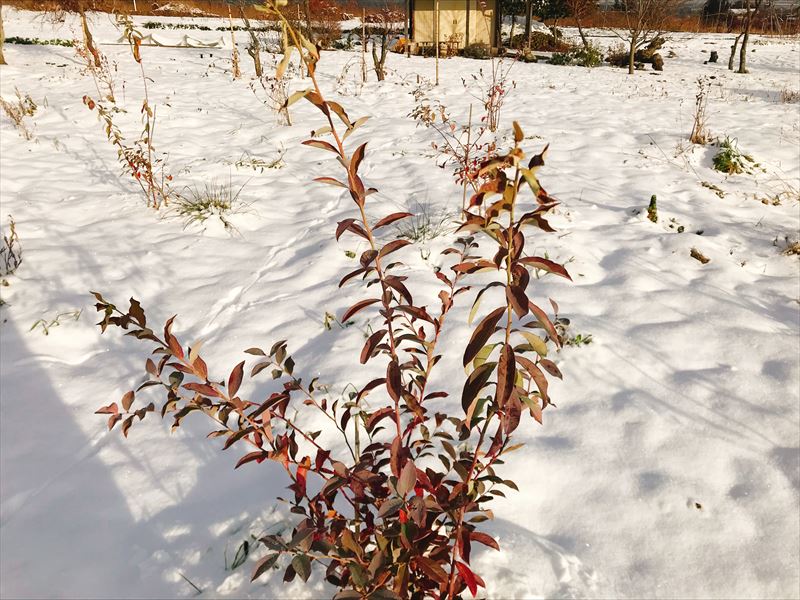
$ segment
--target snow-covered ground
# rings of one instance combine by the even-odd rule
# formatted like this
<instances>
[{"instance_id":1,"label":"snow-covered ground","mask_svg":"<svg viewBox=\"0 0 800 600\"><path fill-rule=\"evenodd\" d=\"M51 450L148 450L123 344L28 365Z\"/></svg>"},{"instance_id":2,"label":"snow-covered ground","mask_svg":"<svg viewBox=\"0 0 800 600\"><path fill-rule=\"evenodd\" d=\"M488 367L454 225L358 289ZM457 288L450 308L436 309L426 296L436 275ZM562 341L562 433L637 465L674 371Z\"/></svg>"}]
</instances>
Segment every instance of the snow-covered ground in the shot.
<instances>
[{"instance_id":1,"label":"snow-covered ground","mask_svg":"<svg viewBox=\"0 0 800 600\"><path fill-rule=\"evenodd\" d=\"M529 244L568 266L575 283L545 278L534 283L537 298L554 297L571 323L570 335L591 335L591 344L566 347L556 359L565 377L550 389L559 408L546 412L545 425L517 432L526 447L511 455L503 473L523 490L495 503L495 520L487 525L503 549L476 555L474 567L487 580L489 597L800 598L800 274L797 257L781 255L800 227L800 114L797 104L781 103L781 92L800 88L799 40L755 38L749 56L751 75L736 75L725 69L730 35L673 35L662 53L675 52L662 73L516 63L508 77L516 82L503 110L501 127L520 121L531 152L551 143L542 182L562 203L553 221L559 233L534 235ZM230 49L143 48L157 120L156 148L167 152L177 188L229 182L240 191L244 210L231 216L236 234L211 221L203 228L146 208L130 179L120 175L115 151L81 98L96 91L69 47L5 45L8 66L0 67L0 94L11 99L16 87L40 106L30 122L35 139L26 142L5 116L0 117L0 196L3 226L13 214L23 247L23 264L2 290L0 438L0 596L17 597L176 597L196 594L188 579L208 597L326 597L333 593L316 574L310 589L274 578L249 584L251 564L226 572L240 543L252 534L285 529L289 516L274 500L286 482L270 464L232 470L237 454L220 452L199 419L170 436L167 422L136 427L127 442L92 411L118 398L140 377L147 348L113 332L100 337L89 289L121 303L135 295L156 322L178 313L177 329L188 339L203 339L208 361L230 369L245 348L289 337L299 371L340 388L369 381L370 369L356 365L366 321L345 329L323 327L325 312L339 314L359 296L358 288L335 287L361 249L353 240L334 241L335 222L353 213L349 197L310 179L338 173L334 159L298 143L321 124L314 107L298 102L291 127L282 127L248 87L251 64L243 51L244 80L230 80ZM388 80L342 96L336 79L355 53L325 52L320 67L321 84L354 115L372 117L352 141L371 139L363 174L381 193L371 198L374 215L398 207L452 215L462 194L429 148L436 135L407 116L417 103L409 92L434 76L434 61L390 55ZM708 110L711 133L732 138L761 165L753 174L725 176L711 168L715 147L688 144L698 76L713 76ZM118 69L119 124L132 138L138 133L141 90L134 63L108 16L95 16L95 34ZM426 93L464 122L470 103L480 109L460 81L489 63L454 58L441 63L441 85ZM453 238L447 235L404 251L420 297L435 305L437 251ZM75 22L54 27L34 15L3 8L6 36L75 38ZM468 336L466 301L450 319L449 346L457 355ZM458 395L464 376L455 359L439 367L439 383ZM256 170L236 162L255 158L270 162L284 152L281 168ZM36 321L83 309L44 335ZM217 38L220 32L165 30L159 36ZM645 208L656 193L660 220L649 222ZM720 51L720 64L702 64L711 49ZM705 266L689 255L693 247L711 259Z\"/></svg>"}]
</instances>

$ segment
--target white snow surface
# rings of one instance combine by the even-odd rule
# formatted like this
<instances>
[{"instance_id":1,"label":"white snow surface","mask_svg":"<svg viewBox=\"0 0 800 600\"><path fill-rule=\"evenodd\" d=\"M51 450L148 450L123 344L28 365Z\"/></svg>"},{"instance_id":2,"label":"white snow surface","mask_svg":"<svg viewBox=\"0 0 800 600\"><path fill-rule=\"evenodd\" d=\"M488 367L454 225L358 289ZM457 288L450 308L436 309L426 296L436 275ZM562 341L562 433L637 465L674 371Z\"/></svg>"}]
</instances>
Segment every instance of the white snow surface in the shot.
<instances>
[{"instance_id":1,"label":"white snow surface","mask_svg":"<svg viewBox=\"0 0 800 600\"><path fill-rule=\"evenodd\" d=\"M754 38L749 56L751 75L736 75L725 69L731 36L674 34L664 49L664 73L517 63L508 76L516 82L501 113L505 144L513 119L520 122L532 153L551 143L541 182L561 202L552 221L558 234L530 233L528 249L565 263L575 283L545 277L532 283L536 299L555 298L573 334L592 335L592 344L567 347L555 357L565 377L550 388L558 407L516 433L526 446L512 454L501 472L522 490L494 503L495 520L484 525L502 547L475 554L473 565L488 583L488 598L800 598L800 275L797 258L780 253L800 228L800 114L797 104L781 103L781 91L800 88L799 40ZM3 114L0 141L2 223L13 214L23 247L23 263L2 290L0 438L0 593L1 597L126 598L190 597L201 587L205 598L327 598L335 592L315 573L309 586L281 583L280 573L248 582L258 549L239 570L225 571L240 543L251 534L290 529L292 516L274 498L286 492L281 470L267 463L232 470L239 455L204 437L209 425L196 418L170 436L168 423L151 417L124 439L93 412L140 382L149 347L111 331L100 337L89 289L123 305L131 295L141 300L154 324L178 313L175 331L185 340L203 339L205 356L220 378L243 357L242 350L287 338L300 372L340 388L367 383L379 365L357 365L369 314L361 312L352 328L323 328L324 313L338 314L365 294L360 285L335 285L356 262L344 253L364 249L352 236L334 240L335 222L354 214L348 194L312 182L312 177L339 174L339 165L322 151L299 145L321 122L319 112L303 101L293 107L294 126L284 128L248 88L251 65L242 51L243 80L231 81L229 50L143 47L157 119L156 148L167 153L176 189L230 181L246 206L232 217L233 234L213 219L201 226L146 208L130 177L121 175L115 151L81 98L96 91L69 47L5 45L8 66L0 67L0 94L10 100L16 87L36 100L32 141L26 141ZM456 212L462 196L448 169L438 169L430 145L437 135L408 118L418 78L433 78L434 60L390 55L387 82L370 81L359 95L337 93L336 78L356 53L324 52L319 68L321 85L354 116L372 117L348 142L370 141L362 175L381 192L370 197L369 214L380 216L401 209ZM731 137L761 165L753 174L725 176L711 168L715 147L688 144L698 76L712 76L708 123L713 135ZM119 126L133 139L138 134L141 85L135 65L109 17L93 16L95 35L118 68ZM471 300L464 297L451 317L435 384L452 395L441 407L457 412L464 375L458 359L470 332L466 319ZM473 99L460 81L490 64L455 58L441 62L441 84L427 93L463 122ZM418 302L438 307L433 269L454 234L403 250ZM53 26L34 14L3 8L6 36L78 38L75 21ZM260 171L234 165L242 156L273 160L283 149L284 168ZM65 318L45 336L34 322L82 308L78 321ZM220 33L164 30L159 37L215 37ZM646 219L650 195L658 194L659 224ZM704 265L689 256L692 247L712 259ZM255 395L269 389L268 376L254 387ZM783 192L779 206L759 201ZM721 63L702 64L715 48ZM725 191L722 198L700 183L705 181Z\"/></svg>"}]
</instances>

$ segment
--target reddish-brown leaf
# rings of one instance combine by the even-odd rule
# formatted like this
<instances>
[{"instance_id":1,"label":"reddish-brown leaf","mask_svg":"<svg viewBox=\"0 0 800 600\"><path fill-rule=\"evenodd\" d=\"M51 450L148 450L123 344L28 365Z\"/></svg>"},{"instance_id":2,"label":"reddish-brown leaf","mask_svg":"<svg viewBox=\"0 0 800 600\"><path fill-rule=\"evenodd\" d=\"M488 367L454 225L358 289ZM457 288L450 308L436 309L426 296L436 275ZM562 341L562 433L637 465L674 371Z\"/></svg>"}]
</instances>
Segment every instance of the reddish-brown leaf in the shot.
<instances>
[{"instance_id":1,"label":"reddish-brown leaf","mask_svg":"<svg viewBox=\"0 0 800 600\"><path fill-rule=\"evenodd\" d=\"M490 547L496 550L499 550L499 545L492 537L487 534L481 532L472 531L470 534L470 538L473 540Z\"/></svg>"},{"instance_id":2,"label":"reddish-brown leaf","mask_svg":"<svg viewBox=\"0 0 800 600\"><path fill-rule=\"evenodd\" d=\"M262 451L254 451L243 456L239 460L235 466L235 470L236 469L245 464L259 459L263 460L267 456L266 452Z\"/></svg>"},{"instance_id":3,"label":"reddish-brown leaf","mask_svg":"<svg viewBox=\"0 0 800 600\"><path fill-rule=\"evenodd\" d=\"M460 576L474 597L477 593L478 587L476 577L468 566L460 561L456 561L456 565Z\"/></svg>"},{"instance_id":4,"label":"reddish-brown leaf","mask_svg":"<svg viewBox=\"0 0 800 600\"><path fill-rule=\"evenodd\" d=\"M303 145L305 145L318 148L332 152L338 155L340 153L331 143L321 140L310 139L302 142Z\"/></svg>"},{"instance_id":5,"label":"reddish-brown leaf","mask_svg":"<svg viewBox=\"0 0 800 600\"><path fill-rule=\"evenodd\" d=\"M228 394L230 397L234 397L239 389L243 378L245 361L242 361L233 368L228 380Z\"/></svg>"},{"instance_id":6,"label":"reddish-brown leaf","mask_svg":"<svg viewBox=\"0 0 800 600\"><path fill-rule=\"evenodd\" d=\"M129 410L133 402L134 398L134 391L128 391L123 397L121 401L124 410L127 411Z\"/></svg>"},{"instance_id":7,"label":"reddish-brown leaf","mask_svg":"<svg viewBox=\"0 0 800 600\"><path fill-rule=\"evenodd\" d=\"M501 408L505 405L513 390L516 375L515 356L512 348L509 344L504 344L501 350L498 366L498 378L496 390L496 400Z\"/></svg>"},{"instance_id":8,"label":"reddish-brown leaf","mask_svg":"<svg viewBox=\"0 0 800 600\"><path fill-rule=\"evenodd\" d=\"M413 317L419 319L432 323L434 323L434 320L428 313L425 309L413 306L402 305L397 307L397 309L407 313Z\"/></svg>"},{"instance_id":9,"label":"reddish-brown leaf","mask_svg":"<svg viewBox=\"0 0 800 600\"><path fill-rule=\"evenodd\" d=\"M358 172L360 165L363 160L367 143L361 144L352 155L349 171L354 176Z\"/></svg>"},{"instance_id":10,"label":"reddish-brown leaf","mask_svg":"<svg viewBox=\"0 0 800 600\"><path fill-rule=\"evenodd\" d=\"M210 385L206 384L191 382L193 383L189 383L183 384L183 387L188 390L197 392L206 396L219 397L219 394L215 388Z\"/></svg>"},{"instance_id":11,"label":"reddish-brown leaf","mask_svg":"<svg viewBox=\"0 0 800 600\"><path fill-rule=\"evenodd\" d=\"M381 249L379 253L379 257L383 257L395 251L412 243L410 240L402 239L398 239L392 241L387 244Z\"/></svg>"},{"instance_id":12,"label":"reddish-brown leaf","mask_svg":"<svg viewBox=\"0 0 800 600\"><path fill-rule=\"evenodd\" d=\"M447 574L441 566L431 559L423 556L415 556L414 561L417 567L430 577L441 584L447 583L448 578Z\"/></svg>"},{"instance_id":13,"label":"reddish-brown leaf","mask_svg":"<svg viewBox=\"0 0 800 600\"><path fill-rule=\"evenodd\" d=\"M561 347L561 343L560 338L554 326L544 311L532 302L529 302L529 308L539 322L548 334L549 336L558 347Z\"/></svg>"},{"instance_id":14,"label":"reddish-brown leaf","mask_svg":"<svg viewBox=\"0 0 800 600\"><path fill-rule=\"evenodd\" d=\"M560 379L564 379L563 378L562 374L557 366L551 360L547 359L541 359L538 364L547 371L551 375Z\"/></svg>"},{"instance_id":15,"label":"reddish-brown leaf","mask_svg":"<svg viewBox=\"0 0 800 600\"><path fill-rule=\"evenodd\" d=\"M472 361L494 332L498 322L506 310L505 306L494 310L482 320L473 333L465 351L463 359L463 365L465 366Z\"/></svg>"},{"instance_id":16,"label":"reddish-brown leaf","mask_svg":"<svg viewBox=\"0 0 800 600\"><path fill-rule=\"evenodd\" d=\"M398 212L388 215L381 219L373 226L373 230L377 229L390 224L398 220L412 216L412 214L407 212Z\"/></svg>"},{"instance_id":17,"label":"reddish-brown leaf","mask_svg":"<svg viewBox=\"0 0 800 600\"><path fill-rule=\"evenodd\" d=\"M512 284L506 287L506 296L514 311L521 318L527 315L529 311L528 306L529 301L524 291L519 285Z\"/></svg>"},{"instance_id":18,"label":"reddish-brown leaf","mask_svg":"<svg viewBox=\"0 0 800 600\"><path fill-rule=\"evenodd\" d=\"M105 414L116 415L120 412L118 406L116 402L113 402L108 405L103 407L94 412L97 414Z\"/></svg>"},{"instance_id":19,"label":"reddish-brown leaf","mask_svg":"<svg viewBox=\"0 0 800 600\"><path fill-rule=\"evenodd\" d=\"M368 432L372 432L379 422L390 415L394 414L394 409L390 407L384 407L369 416L366 423L366 429Z\"/></svg>"},{"instance_id":20,"label":"reddish-brown leaf","mask_svg":"<svg viewBox=\"0 0 800 600\"><path fill-rule=\"evenodd\" d=\"M359 301L351 306L343 315L341 318L341 322L346 322L353 316L361 310L366 307L379 301L380 300L376 298Z\"/></svg>"},{"instance_id":21,"label":"reddish-brown leaf","mask_svg":"<svg viewBox=\"0 0 800 600\"><path fill-rule=\"evenodd\" d=\"M344 276L340 281L338 285L341 288L345 283L351 279L368 271L368 269L363 268L359 268L353 271L352 271Z\"/></svg>"},{"instance_id":22,"label":"reddish-brown leaf","mask_svg":"<svg viewBox=\"0 0 800 600\"><path fill-rule=\"evenodd\" d=\"M323 183L336 186L338 187L347 188L345 184L331 177L318 177L313 180L316 182Z\"/></svg>"},{"instance_id":23,"label":"reddish-brown leaf","mask_svg":"<svg viewBox=\"0 0 800 600\"><path fill-rule=\"evenodd\" d=\"M395 402L399 402L402 394L402 385L401 372L398 364L395 360L391 360L388 364L387 369L386 380L387 390L390 396Z\"/></svg>"},{"instance_id":24,"label":"reddish-brown leaf","mask_svg":"<svg viewBox=\"0 0 800 600\"><path fill-rule=\"evenodd\" d=\"M537 257L525 257L518 260L520 263L558 275L572 281L571 277L565 268L561 265L545 258Z\"/></svg>"},{"instance_id":25,"label":"reddish-brown leaf","mask_svg":"<svg viewBox=\"0 0 800 600\"><path fill-rule=\"evenodd\" d=\"M404 496L414 489L417 479L417 472L414 463L410 460L408 460L403 467L397 482L397 491L400 496Z\"/></svg>"},{"instance_id":26,"label":"reddish-brown leaf","mask_svg":"<svg viewBox=\"0 0 800 600\"><path fill-rule=\"evenodd\" d=\"M388 330L381 329L370 336L365 343L360 356L360 361L363 365L369 360L378 344L386 334Z\"/></svg>"}]
</instances>

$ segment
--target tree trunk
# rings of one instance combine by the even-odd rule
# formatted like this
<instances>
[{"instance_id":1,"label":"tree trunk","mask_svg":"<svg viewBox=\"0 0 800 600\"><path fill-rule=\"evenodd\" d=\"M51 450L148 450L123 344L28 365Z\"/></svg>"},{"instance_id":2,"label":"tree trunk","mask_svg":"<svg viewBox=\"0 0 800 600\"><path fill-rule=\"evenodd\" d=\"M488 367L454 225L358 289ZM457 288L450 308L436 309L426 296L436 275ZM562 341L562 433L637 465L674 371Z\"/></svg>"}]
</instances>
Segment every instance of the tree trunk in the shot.
<instances>
[{"instance_id":1,"label":"tree trunk","mask_svg":"<svg viewBox=\"0 0 800 600\"><path fill-rule=\"evenodd\" d=\"M635 39L632 39L630 43L629 58L628 71L629 75L633 75L635 70L635 60L636 46Z\"/></svg>"},{"instance_id":2,"label":"tree trunk","mask_svg":"<svg viewBox=\"0 0 800 600\"><path fill-rule=\"evenodd\" d=\"M89 28L88 21L82 3L79 3L78 9L84 36L84 40L87 48L92 55L95 67L99 68L103 65L98 51L95 46L91 32Z\"/></svg>"},{"instance_id":3,"label":"tree trunk","mask_svg":"<svg viewBox=\"0 0 800 600\"><path fill-rule=\"evenodd\" d=\"M736 53L740 38L742 37L743 33L739 33L736 37L732 46L731 47L731 52L729 58L728 65L728 69L732 71L734 68L734 61Z\"/></svg>"},{"instance_id":4,"label":"tree trunk","mask_svg":"<svg viewBox=\"0 0 800 600\"><path fill-rule=\"evenodd\" d=\"M377 44L373 39L372 52L372 56L377 79L379 81L384 81L385 77L385 66L388 44L388 36L384 33L381 39L381 53L379 58L376 48Z\"/></svg>"},{"instance_id":5,"label":"tree trunk","mask_svg":"<svg viewBox=\"0 0 800 600\"><path fill-rule=\"evenodd\" d=\"M580 20L577 16L576 18L576 23L580 37L581 37L584 48L588 49L589 48L589 44L585 34L582 28Z\"/></svg>"},{"instance_id":6,"label":"tree trunk","mask_svg":"<svg viewBox=\"0 0 800 600\"><path fill-rule=\"evenodd\" d=\"M526 4L525 25L525 33L526 45L529 51L530 50L531 42L532 18L533 6L533 0L527 0Z\"/></svg>"},{"instance_id":7,"label":"tree trunk","mask_svg":"<svg viewBox=\"0 0 800 600\"><path fill-rule=\"evenodd\" d=\"M2 7L0 4L0 65L3 65L7 64L4 57L3 48L5 38L4 33L2 13Z\"/></svg>"},{"instance_id":8,"label":"tree trunk","mask_svg":"<svg viewBox=\"0 0 800 600\"><path fill-rule=\"evenodd\" d=\"M513 48L514 33L516 17L516 15L512 15L512 20L511 25L510 36L509 41L510 39L510 44Z\"/></svg>"},{"instance_id":9,"label":"tree trunk","mask_svg":"<svg viewBox=\"0 0 800 600\"><path fill-rule=\"evenodd\" d=\"M746 56L750 30L754 11L751 11L751 7L750 0L746 0L747 17L744 25L743 36L739 57L739 67L737 73L742 74L748 73L746 66Z\"/></svg>"},{"instance_id":10,"label":"tree trunk","mask_svg":"<svg viewBox=\"0 0 800 600\"><path fill-rule=\"evenodd\" d=\"M263 72L260 57L260 43L257 36L253 30L242 6L239 7L241 17L250 36L251 42L247 49L248 53L253 59L256 76L260 78Z\"/></svg>"}]
</instances>

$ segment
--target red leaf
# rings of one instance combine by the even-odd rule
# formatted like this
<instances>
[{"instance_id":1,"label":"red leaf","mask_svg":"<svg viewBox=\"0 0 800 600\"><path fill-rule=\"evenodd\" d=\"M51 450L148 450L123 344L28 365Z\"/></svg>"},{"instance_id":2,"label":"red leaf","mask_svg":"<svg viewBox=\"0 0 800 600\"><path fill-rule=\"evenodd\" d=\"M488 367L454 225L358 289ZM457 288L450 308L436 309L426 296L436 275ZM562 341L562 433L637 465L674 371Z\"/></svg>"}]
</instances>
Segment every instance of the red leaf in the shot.
<instances>
[{"instance_id":1,"label":"red leaf","mask_svg":"<svg viewBox=\"0 0 800 600\"><path fill-rule=\"evenodd\" d=\"M417 479L417 472L414 463L410 460L408 460L403 467L397 482L397 491L400 496L404 496L414 489Z\"/></svg>"},{"instance_id":2,"label":"red leaf","mask_svg":"<svg viewBox=\"0 0 800 600\"><path fill-rule=\"evenodd\" d=\"M234 367L229 377L228 384L228 394L230 397L234 397L239 389L243 378L245 361L243 361Z\"/></svg>"},{"instance_id":3,"label":"red leaf","mask_svg":"<svg viewBox=\"0 0 800 600\"><path fill-rule=\"evenodd\" d=\"M363 268L359 268L344 276L340 281L338 285L340 288L349 280L359 275L368 271L368 269Z\"/></svg>"},{"instance_id":4,"label":"red leaf","mask_svg":"<svg viewBox=\"0 0 800 600\"><path fill-rule=\"evenodd\" d=\"M474 597L477 593L478 585L475 576L468 566L461 562L457 560L456 566L462 579L469 589Z\"/></svg>"},{"instance_id":5,"label":"red leaf","mask_svg":"<svg viewBox=\"0 0 800 600\"><path fill-rule=\"evenodd\" d=\"M383 257L399 249L412 243L411 241L404 239L399 239L390 242L381 249L379 253L379 257Z\"/></svg>"},{"instance_id":6,"label":"red leaf","mask_svg":"<svg viewBox=\"0 0 800 600\"><path fill-rule=\"evenodd\" d=\"M519 259L518 262L564 277L571 281L572 281L571 277L563 266L550 260L539 257L526 257Z\"/></svg>"},{"instance_id":7,"label":"red leaf","mask_svg":"<svg viewBox=\"0 0 800 600\"><path fill-rule=\"evenodd\" d=\"M376 425L383 419L389 416L394 414L394 409L388 406L380 409L376 412L370 415L366 423L366 429L368 432L372 432Z\"/></svg>"},{"instance_id":8,"label":"red leaf","mask_svg":"<svg viewBox=\"0 0 800 600\"><path fill-rule=\"evenodd\" d=\"M499 550L499 545L492 537L485 533L472 531L470 534L470 538L473 540L490 547L496 550Z\"/></svg>"},{"instance_id":9,"label":"red leaf","mask_svg":"<svg viewBox=\"0 0 800 600\"><path fill-rule=\"evenodd\" d=\"M180 359L184 359L184 353L182 348L176 337L172 334L168 334L167 339L168 345L173 354Z\"/></svg>"},{"instance_id":10,"label":"red leaf","mask_svg":"<svg viewBox=\"0 0 800 600\"><path fill-rule=\"evenodd\" d=\"M390 224L398 220L412 216L412 214L407 212L397 212L389 215L381 219L373 226L373 231L379 228Z\"/></svg>"},{"instance_id":11,"label":"red leaf","mask_svg":"<svg viewBox=\"0 0 800 600\"><path fill-rule=\"evenodd\" d=\"M416 556L414 559L416 566L431 578L442 584L446 583L448 579L447 573L436 562L429 558L422 556Z\"/></svg>"},{"instance_id":12,"label":"red leaf","mask_svg":"<svg viewBox=\"0 0 800 600\"><path fill-rule=\"evenodd\" d=\"M340 187L347 188L345 184L331 177L318 177L313 180L316 182L323 183Z\"/></svg>"},{"instance_id":13,"label":"red leaf","mask_svg":"<svg viewBox=\"0 0 800 600\"><path fill-rule=\"evenodd\" d=\"M528 303L529 301L525 293L521 287L513 284L506 287L506 296L514 311L521 318L527 315L528 311Z\"/></svg>"},{"instance_id":14,"label":"red leaf","mask_svg":"<svg viewBox=\"0 0 800 600\"><path fill-rule=\"evenodd\" d=\"M124 410L127 411L129 410L133 402L134 398L134 392L129 390L123 397L121 401Z\"/></svg>"},{"instance_id":15,"label":"red leaf","mask_svg":"<svg viewBox=\"0 0 800 600\"><path fill-rule=\"evenodd\" d=\"M366 142L359 146L353 154L350 165L349 172L354 176L358 171L361 163L364 157L367 144Z\"/></svg>"},{"instance_id":16,"label":"red leaf","mask_svg":"<svg viewBox=\"0 0 800 600\"><path fill-rule=\"evenodd\" d=\"M210 385L206 384L196 383L192 382L183 385L184 388L189 390L194 391L207 396L219 397L219 394L215 388Z\"/></svg>"},{"instance_id":17,"label":"red leaf","mask_svg":"<svg viewBox=\"0 0 800 600\"><path fill-rule=\"evenodd\" d=\"M501 350L498 368L498 378L496 390L496 400L501 408L505 405L513 390L516 376L515 356L512 348L509 344L504 344Z\"/></svg>"},{"instance_id":18,"label":"red leaf","mask_svg":"<svg viewBox=\"0 0 800 600\"><path fill-rule=\"evenodd\" d=\"M331 144L328 142L320 140L315 140L307 140L302 142L303 145L305 145L318 148L332 152L338 155L339 151Z\"/></svg>"},{"instance_id":19,"label":"red leaf","mask_svg":"<svg viewBox=\"0 0 800 600\"><path fill-rule=\"evenodd\" d=\"M547 359L541 359L538 364L547 371L551 375L560 379L564 379L563 378L562 374L557 366L551 360Z\"/></svg>"},{"instance_id":20,"label":"red leaf","mask_svg":"<svg viewBox=\"0 0 800 600\"><path fill-rule=\"evenodd\" d=\"M463 365L466 366L469 362L473 360L480 350L486 343L494 332L498 322L506 310L505 306L493 310L487 317L486 316L476 328L466 348L463 360Z\"/></svg>"},{"instance_id":21,"label":"red leaf","mask_svg":"<svg viewBox=\"0 0 800 600\"><path fill-rule=\"evenodd\" d=\"M240 458L235 467L236 470L241 466L245 464L259 459L267 456L265 451L256 451L249 453Z\"/></svg>"},{"instance_id":22,"label":"red leaf","mask_svg":"<svg viewBox=\"0 0 800 600\"><path fill-rule=\"evenodd\" d=\"M341 318L341 321L344 323L361 310L366 307L379 301L380 300L376 298L358 301L346 311Z\"/></svg>"},{"instance_id":23,"label":"red leaf","mask_svg":"<svg viewBox=\"0 0 800 600\"><path fill-rule=\"evenodd\" d=\"M539 322L557 346L561 348L561 343L560 338L554 326L544 311L540 307L529 301L529 308Z\"/></svg>"},{"instance_id":24,"label":"red leaf","mask_svg":"<svg viewBox=\"0 0 800 600\"><path fill-rule=\"evenodd\" d=\"M373 354L375 347L387 333L387 330L383 329L372 334L367 340L362 350L360 357L360 363L365 364Z\"/></svg>"},{"instance_id":25,"label":"red leaf","mask_svg":"<svg viewBox=\"0 0 800 600\"><path fill-rule=\"evenodd\" d=\"M401 372L397 362L393 360L388 363L386 379L387 390L390 396L395 402L399 402L402 394L402 385Z\"/></svg>"},{"instance_id":26,"label":"red leaf","mask_svg":"<svg viewBox=\"0 0 800 600\"><path fill-rule=\"evenodd\" d=\"M105 414L118 415L119 411L117 403L113 402L106 406L102 407L95 412L95 414Z\"/></svg>"}]
</instances>

